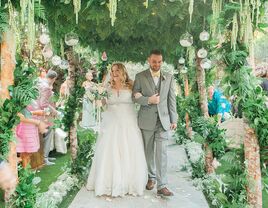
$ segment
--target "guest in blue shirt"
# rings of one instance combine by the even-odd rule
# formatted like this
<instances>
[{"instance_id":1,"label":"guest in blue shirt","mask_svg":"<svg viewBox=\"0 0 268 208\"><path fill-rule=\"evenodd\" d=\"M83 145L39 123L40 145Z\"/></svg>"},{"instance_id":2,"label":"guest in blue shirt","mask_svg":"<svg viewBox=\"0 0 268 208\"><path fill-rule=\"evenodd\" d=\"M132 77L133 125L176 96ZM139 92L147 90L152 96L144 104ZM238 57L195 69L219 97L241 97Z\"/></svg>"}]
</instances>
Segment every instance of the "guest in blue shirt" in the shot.
<instances>
[{"instance_id":1,"label":"guest in blue shirt","mask_svg":"<svg viewBox=\"0 0 268 208\"><path fill-rule=\"evenodd\" d=\"M220 90L216 89L212 86L211 85L208 89L208 93L209 97L208 106L209 115L212 116L213 116L217 115L218 119L218 123L220 123L224 121L229 114L231 110L231 104L227 99L222 93Z\"/></svg>"}]
</instances>

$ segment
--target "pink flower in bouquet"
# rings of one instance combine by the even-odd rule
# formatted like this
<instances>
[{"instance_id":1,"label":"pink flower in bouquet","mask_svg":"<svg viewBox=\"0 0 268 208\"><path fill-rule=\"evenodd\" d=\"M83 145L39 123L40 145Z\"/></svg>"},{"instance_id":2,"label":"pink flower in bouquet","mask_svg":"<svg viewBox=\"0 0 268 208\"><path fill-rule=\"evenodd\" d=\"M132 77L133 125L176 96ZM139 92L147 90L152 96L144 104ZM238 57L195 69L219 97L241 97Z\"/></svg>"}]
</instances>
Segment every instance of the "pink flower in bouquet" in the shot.
<instances>
[{"instance_id":1,"label":"pink flower in bouquet","mask_svg":"<svg viewBox=\"0 0 268 208\"><path fill-rule=\"evenodd\" d=\"M106 52L104 51L102 54L102 58L101 56L102 61L107 61L108 59Z\"/></svg>"}]
</instances>

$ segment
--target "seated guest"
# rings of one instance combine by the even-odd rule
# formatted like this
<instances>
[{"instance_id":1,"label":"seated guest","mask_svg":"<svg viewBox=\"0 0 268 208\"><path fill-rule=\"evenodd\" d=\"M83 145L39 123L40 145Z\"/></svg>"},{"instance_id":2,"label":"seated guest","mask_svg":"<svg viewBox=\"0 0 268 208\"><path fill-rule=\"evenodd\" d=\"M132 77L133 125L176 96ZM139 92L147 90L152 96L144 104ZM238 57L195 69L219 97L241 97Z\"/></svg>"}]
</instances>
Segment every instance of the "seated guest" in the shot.
<instances>
[{"instance_id":1,"label":"seated guest","mask_svg":"<svg viewBox=\"0 0 268 208\"><path fill-rule=\"evenodd\" d=\"M231 105L230 103L224 95L218 89L214 89L213 85L208 88L208 95L209 100L208 103L208 107L209 115L212 116L217 116L218 123L219 123L223 122L226 118L230 116Z\"/></svg>"}]
</instances>

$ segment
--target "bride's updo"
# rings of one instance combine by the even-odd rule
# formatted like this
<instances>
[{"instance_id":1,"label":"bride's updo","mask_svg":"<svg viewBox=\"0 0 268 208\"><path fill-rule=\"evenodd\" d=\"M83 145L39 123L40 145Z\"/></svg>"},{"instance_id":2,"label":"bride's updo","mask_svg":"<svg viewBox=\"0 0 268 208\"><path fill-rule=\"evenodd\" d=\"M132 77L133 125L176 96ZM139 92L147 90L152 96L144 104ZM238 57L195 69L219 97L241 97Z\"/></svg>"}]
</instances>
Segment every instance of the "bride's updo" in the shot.
<instances>
[{"instance_id":1,"label":"bride's updo","mask_svg":"<svg viewBox=\"0 0 268 208\"><path fill-rule=\"evenodd\" d=\"M123 87L127 88L132 90L133 85L133 81L130 79L128 74L126 70L126 67L121 63L113 63L111 68L111 72L110 72L111 77L110 84L111 82L111 87L114 88L115 84L115 83L112 70L116 65L120 73L119 74L120 77L119 78L121 82Z\"/></svg>"}]
</instances>

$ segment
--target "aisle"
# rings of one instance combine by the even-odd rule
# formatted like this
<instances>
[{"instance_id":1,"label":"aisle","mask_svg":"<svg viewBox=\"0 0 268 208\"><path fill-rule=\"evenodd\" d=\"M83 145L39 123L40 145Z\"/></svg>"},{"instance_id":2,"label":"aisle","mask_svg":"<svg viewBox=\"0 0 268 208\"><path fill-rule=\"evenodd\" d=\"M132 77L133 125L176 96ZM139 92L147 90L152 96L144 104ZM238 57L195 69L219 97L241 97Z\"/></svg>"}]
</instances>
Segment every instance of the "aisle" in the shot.
<instances>
[{"instance_id":1,"label":"aisle","mask_svg":"<svg viewBox=\"0 0 268 208\"><path fill-rule=\"evenodd\" d=\"M169 158L169 169L168 167L169 187L175 192L175 196L169 199L162 199L156 197L156 190L150 191L145 191L145 195L142 197L133 197L129 196L122 198L95 197L93 192L89 192L84 188L82 188L73 201L69 208L179 208L177 207L186 208L207 208L208 206L205 198L202 192L197 190L193 187L190 179L190 175L186 172L181 172L180 168L186 159L186 156L183 147L176 145L170 145L168 150Z\"/></svg>"}]
</instances>

